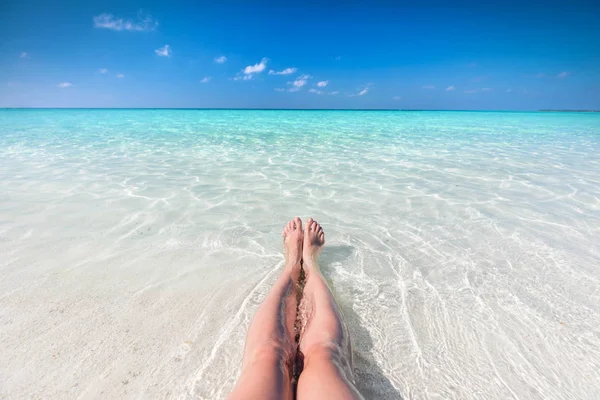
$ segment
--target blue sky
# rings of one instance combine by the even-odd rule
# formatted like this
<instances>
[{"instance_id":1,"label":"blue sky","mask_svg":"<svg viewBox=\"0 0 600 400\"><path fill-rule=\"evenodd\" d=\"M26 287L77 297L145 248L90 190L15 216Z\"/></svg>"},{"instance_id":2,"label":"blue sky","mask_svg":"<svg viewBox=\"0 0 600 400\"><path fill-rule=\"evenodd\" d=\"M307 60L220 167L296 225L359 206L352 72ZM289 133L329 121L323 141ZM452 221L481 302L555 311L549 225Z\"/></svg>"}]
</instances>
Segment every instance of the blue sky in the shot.
<instances>
[{"instance_id":1,"label":"blue sky","mask_svg":"<svg viewBox=\"0 0 600 400\"><path fill-rule=\"evenodd\" d=\"M123 0L118 2L3 1L0 9L0 107L161 107L350 108L485 109L529 110L545 108L600 109L600 7L592 2L539 2L532 6L524 2L405 2L359 1L294 3L278 2L158 2Z\"/></svg>"}]
</instances>

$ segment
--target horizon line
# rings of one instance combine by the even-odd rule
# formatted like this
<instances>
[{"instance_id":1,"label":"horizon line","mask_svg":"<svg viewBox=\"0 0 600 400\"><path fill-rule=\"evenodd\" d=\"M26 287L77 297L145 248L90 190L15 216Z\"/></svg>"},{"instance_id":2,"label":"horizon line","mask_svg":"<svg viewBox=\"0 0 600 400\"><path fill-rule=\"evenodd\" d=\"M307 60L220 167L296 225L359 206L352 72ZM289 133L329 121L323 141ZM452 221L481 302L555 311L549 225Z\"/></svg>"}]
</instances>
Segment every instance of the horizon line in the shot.
<instances>
[{"instance_id":1,"label":"horizon line","mask_svg":"<svg viewBox=\"0 0 600 400\"><path fill-rule=\"evenodd\" d=\"M479 109L438 109L384 108L369 108L365 109L357 108L246 108L242 107L238 108L216 107L0 107L0 110L207 110L205 111L213 110L262 111L391 111L414 112L510 112L566 112L589 113L599 113L600 110L590 109L546 109L524 110Z\"/></svg>"}]
</instances>

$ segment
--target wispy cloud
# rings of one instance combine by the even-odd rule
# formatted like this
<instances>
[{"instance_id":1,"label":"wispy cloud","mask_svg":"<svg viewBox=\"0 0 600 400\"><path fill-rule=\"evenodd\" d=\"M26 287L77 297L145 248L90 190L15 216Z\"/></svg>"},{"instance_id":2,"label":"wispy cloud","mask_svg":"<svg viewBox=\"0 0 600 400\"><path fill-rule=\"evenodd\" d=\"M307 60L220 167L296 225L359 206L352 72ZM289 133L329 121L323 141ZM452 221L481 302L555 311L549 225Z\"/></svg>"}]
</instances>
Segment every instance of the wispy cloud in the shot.
<instances>
[{"instance_id":1,"label":"wispy cloud","mask_svg":"<svg viewBox=\"0 0 600 400\"><path fill-rule=\"evenodd\" d=\"M278 92L284 92L287 90L284 88L275 88L274 90Z\"/></svg>"},{"instance_id":2,"label":"wispy cloud","mask_svg":"<svg viewBox=\"0 0 600 400\"><path fill-rule=\"evenodd\" d=\"M214 59L215 62L221 64L225 63L227 61L227 57L225 56L219 56Z\"/></svg>"},{"instance_id":3,"label":"wispy cloud","mask_svg":"<svg viewBox=\"0 0 600 400\"><path fill-rule=\"evenodd\" d=\"M170 57L171 55L171 49L169 45L167 44L160 48L155 50L156 55L164 57Z\"/></svg>"},{"instance_id":4,"label":"wispy cloud","mask_svg":"<svg viewBox=\"0 0 600 400\"><path fill-rule=\"evenodd\" d=\"M290 92L294 92L299 90L304 86L307 84L308 79L312 78L311 77L311 76L304 74L294 80L294 81L289 82L287 83L293 86L293 87L289 89Z\"/></svg>"},{"instance_id":5,"label":"wispy cloud","mask_svg":"<svg viewBox=\"0 0 600 400\"><path fill-rule=\"evenodd\" d=\"M538 73L537 75L536 73L536 78L542 78L546 76L546 74L542 73Z\"/></svg>"},{"instance_id":6,"label":"wispy cloud","mask_svg":"<svg viewBox=\"0 0 600 400\"><path fill-rule=\"evenodd\" d=\"M307 92L313 93L319 95L335 95L339 94L339 91L335 91L329 92L315 88L311 88L307 90L309 91Z\"/></svg>"},{"instance_id":7,"label":"wispy cloud","mask_svg":"<svg viewBox=\"0 0 600 400\"><path fill-rule=\"evenodd\" d=\"M243 73L246 74L250 74L259 73L263 72L266 68L266 67L268 60L267 58L263 58L260 62L254 65L251 65L247 66L243 69Z\"/></svg>"},{"instance_id":8,"label":"wispy cloud","mask_svg":"<svg viewBox=\"0 0 600 400\"><path fill-rule=\"evenodd\" d=\"M211 81L212 77L208 76L203 78L200 80L200 83L207 83Z\"/></svg>"},{"instance_id":9,"label":"wispy cloud","mask_svg":"<svg viewBox=\"0 0 600 400\"><path fill-rule=\"evenodd\" d=\"M153 19L152 16L139 13L136 20L118 18L112 14L104 13L93 17L94 27L99 28L108 29L118 31L150 31L155 30L159 23Z\"/></svg>"},{"instance_id":10,"label":"wispy cloud","mask_svg":"<svg viewBox=\"0 0 600 400\"><path fill-rule=\"evenodd\" d=\"M20 57L21 58L29 58L29 53L25 52L21 52Z\"/></svg>"},{"instance_id":11,"label":"wispy cloud","mask_svg":"<svg viewBox=\"0 0 600 400\"><path fill-rule=\"evenodd\" d=\"M349 94L348 97L354 97L366 95L369 91L371 87L371 84L368 84L365 86L356 93L354 94Z\"/></svg>"},{"instance_id":12,"label":"wispy cloud","mask_svg":"<svg viewBox=\"0 0 600 400\"><path fill-rule=\"evenodd\" d=\"M270 70L268 74L271 75L287 75L295 73L297 70L297 68L293 67L289 67L291 68L285 68L284 70L280 71L276 71L272 69Z\"/></svg>"},{"instance_id":13,"label":"wispy cloud","mask_svg":"<svg viewBox=\"0 0 600 400\"><path fill-rule=\"evenodd\" d=\"M508 93L512 92L512 89L510 88L508 89L506 89L506 93Z\"/></svg>"},{"instance_id":14,"label":"wispy cloud","mask_svg":"<svg viewBox=\"0 0 600 400\"><path fill-rule=\"evenodd\" d=\"M489 92L493 90L492 88L485 87L483 88L478 88L466 90L463 93L472 94L480 92Z\"/></svg>"},{"instance_id":15,"label":"wispy cloud","mask_svg":"<svg viewBox=\"0 0 600 400\"><path fill-rule=\"evenodd\" d=\"M401 96L395 96L391 98L394 100L401 100Z\"/></svg>"},{"instance_id":16,"label":"wispy cloud","mask_svg":"<svg viewBox=\"0 0 600 400\"><path fill-rule=\"evenodd\" d=\"M435 86L433 85L426 85L421 87L424 89L429 90L435 89Z\"/></svg>"},{"instance_id":17,"label":"wispy cloud","mask_svg":"<svg viewBox=\"0 0 600 400\"><path fill-rule=\"evenodd\" d=\"M570 74L569 72L565 71L563 72L562 72L556 75L557 78L562 79L563 79L569 76Z\"/></svg>"},{"instance_id":18,"label":"wispy cloud","mask_svg":"<svg viewBox=\"0 0 600 400\"><path fill-rule=\"evenodd\" d=\"M73 83L67 82L63 82L56 85L60 88L67 88L73 85L71 84Z\"/></svg>"},{"instance_id":19,"label":"wispy cloud","mask_svg":"<svg viewBox=\"0 0 600 400\"><path fill-rule=\"evenodd\" d=\"M320 87L326 87L328 85L329 81L319 81L318 83L317 81L317 86Z\"/></svg>"},{"instance_id":20,"label":"wispy cloud","mask_svg":"<svg viewBox=\"0 0 600 400\"><path fill-rule=\"evenodd\" d=\"M487 79L489 77L485 76L478 76L474 78L471 81L475 83L479 82L483 82L482 81Z\"/></svg>"},{"instance_id":21,"label":"wispy cloud","mask_svg":"<svg viewBox=\"0 0 600 400\"><path fill-rule=\"evenodd\" d=\"M104 68L102 68L97 71L101 74L105 74L108 73L108 69Z\"/></svg>"},{"instance_id":22,"label":"wispy cloud","mask_svg":"<svg viewBox=\"0 0 600 400\"><path fill-rule=\"evenodd\" d=\"M447 91L455 91L455 87L456 86L452 85L448 87L444 90Z\"/></svg>"},{"instance_id":23,"label":"wispy cloud","mask_svg":"<svg viewBox=\"0 0 600 400\"><path fill-rule=\"evenodd\" d=\"M251 80L253 77L253 75L238 75L234 77L233 80L237 81L240 80Z\"/></svg>"},{"instance_id":24,"label":"wispy cloud","mask_svg":"<svg viewBox=\"0 0 600 400\"><path fill-rule=\"evenodd\" d=\"M118 79L122 79L126 76L123 74L117 74L116 77Z\"/></svg>"}]
</instances>

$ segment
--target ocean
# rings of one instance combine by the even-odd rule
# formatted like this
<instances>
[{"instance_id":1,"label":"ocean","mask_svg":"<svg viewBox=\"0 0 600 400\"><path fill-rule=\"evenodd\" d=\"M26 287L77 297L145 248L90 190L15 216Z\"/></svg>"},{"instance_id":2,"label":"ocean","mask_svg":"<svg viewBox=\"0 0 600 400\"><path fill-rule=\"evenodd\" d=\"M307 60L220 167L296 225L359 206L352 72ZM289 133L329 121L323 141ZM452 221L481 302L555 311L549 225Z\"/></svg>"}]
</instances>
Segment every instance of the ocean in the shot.
<instances>
[{"instance_id":1,"label":"ocean","mask_svg":"<svg viewBox=\"0 0 600 400\"><path fill-rule=\"evenodd\" d=\"M6 110L0 112L0 398L225 398L238 377L247 325L283 265L281 230L290 217L315 218L323 225L327 238L320 264L340 303L352 336L357 387L367 399L599 399L600 387L600 114L584 113L221 110Z\"/></svg>"}]
</instances>

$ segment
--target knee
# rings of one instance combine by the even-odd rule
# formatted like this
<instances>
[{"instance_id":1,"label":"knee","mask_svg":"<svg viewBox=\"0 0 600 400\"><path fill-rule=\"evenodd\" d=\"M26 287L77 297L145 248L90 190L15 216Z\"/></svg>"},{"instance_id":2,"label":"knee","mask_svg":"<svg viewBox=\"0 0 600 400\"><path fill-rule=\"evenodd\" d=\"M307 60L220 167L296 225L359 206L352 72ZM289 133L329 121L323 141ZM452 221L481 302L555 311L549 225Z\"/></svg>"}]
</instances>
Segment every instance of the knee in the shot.
<instances>
[{"instance_id":1,"label":"knee","mask_svg":"<svg viewBox=\"0 0 600 400\"><path fill-rule=\"evenodd\" d=\"M314 344L304 352L305 364L308 364L311 360L314 362L325 362L330 363L332 362L337 364L343 361L344 358L343 353L339 347L339 346L333 343L317 343L319 344Z\"/></svg>"},{"instance_id":2,"label":"knee","mask_svg":"<svg viewBox=\"0 0 600 400\"><path fill-rule=\"evenodd\" d=\"M349 382L353 382L354 380L351 360L344 350L337 345L332 343L325 343L321 344L316 344L310 347L304 354L304 371L309 370L314 371L331 370L343 377Z\"/></svg>"},{"instance_id":3,"label":"knee","mask_svg":"<svg viewBox=\"0 0 600 400\"><path fill-rule=\"evenodd\" d=\"M285 363L290 356L290 351L283 344L276 342L269 342L255 347L247 356L244 361L245 365L267 364L270 365Z\"/></svg>"}]
</instances>

